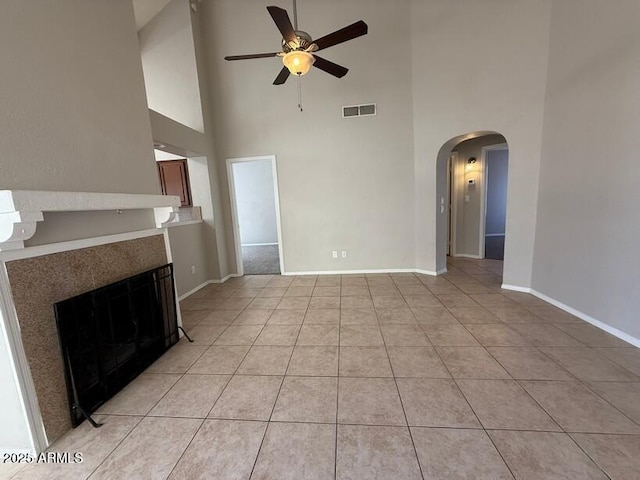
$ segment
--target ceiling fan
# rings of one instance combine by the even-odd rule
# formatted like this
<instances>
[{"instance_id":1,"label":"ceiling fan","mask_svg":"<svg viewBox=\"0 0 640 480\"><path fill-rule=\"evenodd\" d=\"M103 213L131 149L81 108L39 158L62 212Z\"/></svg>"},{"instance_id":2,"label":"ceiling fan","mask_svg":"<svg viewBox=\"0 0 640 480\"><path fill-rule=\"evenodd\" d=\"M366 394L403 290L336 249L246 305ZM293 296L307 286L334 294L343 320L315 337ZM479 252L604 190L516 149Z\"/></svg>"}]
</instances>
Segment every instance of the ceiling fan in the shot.
<instances>
[{"instance_id":1,"label":"ceiling fan","mask_svg":"<svg viewBox=\"0 0 640 480\"><path fill-rule=\"evenodd\" d=\"M282 51L278 52L231 56L226 56L225 60L230 61L273 57L278 56L282 58L284 66L274 81L273 85L280 85L285 83L291 73L300 76L304 75L314 66L336 77L341 78L347 74L348 69L318 56L316 52L367 34L368 30L367 24L361 20L341 29L317 39L313 40L311 36L306 32L298 30L296 0L293 1L294 24L292 24L286 10L275 6L266 6L268 11L283 37L282 44Z\"/></svg>"}]
</instances>

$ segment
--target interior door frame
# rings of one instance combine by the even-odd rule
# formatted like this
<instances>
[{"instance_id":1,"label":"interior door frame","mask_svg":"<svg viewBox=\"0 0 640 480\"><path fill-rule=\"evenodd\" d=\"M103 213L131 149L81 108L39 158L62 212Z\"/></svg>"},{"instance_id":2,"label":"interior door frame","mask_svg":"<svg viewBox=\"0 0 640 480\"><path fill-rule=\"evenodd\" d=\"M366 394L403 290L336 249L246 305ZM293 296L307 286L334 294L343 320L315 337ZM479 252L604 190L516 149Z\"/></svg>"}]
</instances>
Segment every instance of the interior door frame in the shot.
<instances>
[{"instance_id":1,"label":"interior door frame","mask_svg":"<svg viewBox=\"0 0 640 480\"><path fill-rule=\"evenodd\" d=\"M233 164L268 160L271 161L276 221L279 257L280 274L285 274L280 208L279 192L278 183L276 155L264 155L260 156L232 158L226 159L227 174L232 217L234 245L236 256L236 269L239 276L245 275L243 267L241 241L239 229L239 218L237 208L237 201L235 187L233 168Z\"/></svg>"},{"instance_id":2,"label":"interior door frame","mask_svg":"<svg viewBox=\"0 0 640 480\"><path fill-rule=\"evenodd\" d=\"M447 161L448 166L447 191L448 196L446 208L447 208L447 236L449 256L456 257L456 239L457 221L458 195L460 187L457 177L458 159L458 151L452 151Z\"/></svg>"},{"instance_id":3,"label":"interior door frame","mask_svg":"<svg viewBox=\"0 0 640 480\"><path fill-rule=\"evenodd\" d=\"M499 144L484 146L481 149L481 168L482 176L481 183L483 191L480 197L481 201L480 209L481 213L481 219L479 227L479 250L478 254L481 259L485 259L485 244L486 222L486 211L488 187L488 151L505 150L509 149L507 142ZM506 231L505 233L505 244L506 242Z\"/></svg>"}]
</instances>

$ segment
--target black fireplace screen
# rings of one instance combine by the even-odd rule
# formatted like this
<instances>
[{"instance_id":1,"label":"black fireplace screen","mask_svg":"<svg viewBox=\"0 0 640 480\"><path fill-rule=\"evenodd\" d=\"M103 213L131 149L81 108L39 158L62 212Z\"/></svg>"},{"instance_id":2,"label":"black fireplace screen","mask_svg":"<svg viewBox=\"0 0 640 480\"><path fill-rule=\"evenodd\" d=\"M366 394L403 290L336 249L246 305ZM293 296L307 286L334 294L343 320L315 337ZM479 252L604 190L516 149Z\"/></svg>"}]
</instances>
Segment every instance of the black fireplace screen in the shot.
<instances>
[{"instance_id":1,"label":"black fireplace screen","mask_svg":"<svg viewBox=\"0 0 640 480\"><path fill-rule=\"evenodd\" d=\"M89 415L121 389L179 340L172 264L168 264L60 302L55 304L55 314L63 358L72 423L74 427L82 422L84 415Z\"/></svg>"}]
</instances>

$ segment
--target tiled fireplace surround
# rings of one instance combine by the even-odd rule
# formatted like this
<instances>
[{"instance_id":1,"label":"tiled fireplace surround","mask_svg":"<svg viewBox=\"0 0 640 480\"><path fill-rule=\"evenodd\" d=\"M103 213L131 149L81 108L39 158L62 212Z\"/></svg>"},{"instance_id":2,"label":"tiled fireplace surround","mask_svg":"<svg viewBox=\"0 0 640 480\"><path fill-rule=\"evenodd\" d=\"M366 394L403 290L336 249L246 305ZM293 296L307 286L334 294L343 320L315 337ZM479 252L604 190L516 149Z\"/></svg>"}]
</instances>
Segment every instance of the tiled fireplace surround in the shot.
<instances>
[{"instance_id":1,"label":"tiled fireplace surround","mask_svg":"<svg viewBox=\"0 0 640 480\"><path fill-rule=\"evenodd\" d=\"M54 303L168 263L171 259L164 224L171 220L180 203L178 197L169 196L67 192L0 191L0 287L2 291L0 319L4 324L15 366L15 372L22 394L23 407L29 418L35 449L43 449L71 429L71 423L62 356L55 322ZM85 215L95 211L135 210L151 210L155 217L155 228L147 223L134 231L118 232L53 244L28 247L39 223L47 220L44 212L76 212Z\"/></svg>"}]
</instances>

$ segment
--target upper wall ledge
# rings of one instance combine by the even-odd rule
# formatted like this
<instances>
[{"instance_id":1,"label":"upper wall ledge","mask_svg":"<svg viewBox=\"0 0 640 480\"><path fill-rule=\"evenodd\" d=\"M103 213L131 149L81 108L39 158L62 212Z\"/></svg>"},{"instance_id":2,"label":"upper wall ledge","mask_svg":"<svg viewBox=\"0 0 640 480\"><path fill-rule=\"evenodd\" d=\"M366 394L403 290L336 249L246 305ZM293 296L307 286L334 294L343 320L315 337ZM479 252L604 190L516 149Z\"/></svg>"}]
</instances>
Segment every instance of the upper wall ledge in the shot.
<instances>
[{"instance_id":1,"label":"upper wall ledge","mask_svg":"<svg viewBox=\"0 0 640 480\"><path fill-rule=\"evenodd\" d=\"M29 239L35 234L37 223L44 220L43 212L79 212L113 210L154 209L156 228L161 228L166 223L172 220L180 206L180 199L176 196L133 194L78 192L37 191L21 190L0 190L0 251L14 250L24 248L24 241Z\"/></svg>"}]
</instances>

